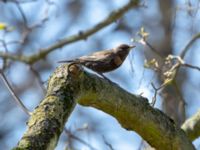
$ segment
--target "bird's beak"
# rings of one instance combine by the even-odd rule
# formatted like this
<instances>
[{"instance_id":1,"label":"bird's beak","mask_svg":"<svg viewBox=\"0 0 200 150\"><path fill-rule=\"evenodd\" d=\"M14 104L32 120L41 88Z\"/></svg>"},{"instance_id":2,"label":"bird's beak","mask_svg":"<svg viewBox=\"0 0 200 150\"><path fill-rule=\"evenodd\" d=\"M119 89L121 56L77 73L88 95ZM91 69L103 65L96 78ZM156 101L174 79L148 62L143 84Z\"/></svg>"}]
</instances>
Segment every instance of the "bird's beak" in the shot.
<instances>
[{"instance_id":1,"label":"bird's beak","mask_svg":"<svg viewBox=\"0 0 200 150\"><path fill-rule=\"evenodd\" d=\"M137 46L131 45L130 46L130 50L135 47Z\"/></svg>"}]
</instances>

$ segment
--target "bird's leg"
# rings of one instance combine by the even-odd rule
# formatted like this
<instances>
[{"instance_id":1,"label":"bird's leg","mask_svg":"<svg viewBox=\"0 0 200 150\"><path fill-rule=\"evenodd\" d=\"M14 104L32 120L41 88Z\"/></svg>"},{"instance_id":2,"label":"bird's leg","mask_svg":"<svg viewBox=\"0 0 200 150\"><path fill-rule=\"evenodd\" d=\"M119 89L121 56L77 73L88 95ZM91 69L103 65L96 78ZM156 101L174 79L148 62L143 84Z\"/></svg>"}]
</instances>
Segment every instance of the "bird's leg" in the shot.
<instances>
[{"instance_id":1,"label":"bird's leg","mask_svg":"<svg viewBox=\"0 0 200 150\"><path fill-rule=\"evenodd\" d=\"M98 71L98 74L104 78L106 80L111 83L114 83L109 79L102 73L99 73Z\"/></svg>"},{"instance_id":2,"label":"bird's leg","mask_svg":"<svg viewBox=\"0 0 200 150\"><path fill-rule=\"evenodd\" d=\"M97 73L105 79L109 81L110 81L107 77L102 74L104 73Z\"/></svg>"}]
</instances>

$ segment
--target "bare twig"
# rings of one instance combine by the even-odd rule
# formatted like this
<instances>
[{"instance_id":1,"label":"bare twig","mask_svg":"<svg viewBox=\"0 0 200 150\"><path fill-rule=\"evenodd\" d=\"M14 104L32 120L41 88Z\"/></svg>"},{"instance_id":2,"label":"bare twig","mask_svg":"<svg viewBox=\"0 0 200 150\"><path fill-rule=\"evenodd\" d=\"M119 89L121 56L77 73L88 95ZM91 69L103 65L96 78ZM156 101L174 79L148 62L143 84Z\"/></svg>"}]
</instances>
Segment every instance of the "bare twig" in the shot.
<instances>
[{"instance_id":1,"label":"bare twig","mask_svg":"<svg viewBox=\"0 0 200 150\"><path fill-rule=\"evenodd\" d=\"M147 39L149 35L149 33L145 31L144 27L141 27L139 32L137 33L140 37L142 39L136 40L136 41L140 43L140 44L145 45L150 48L151 51L161 58L164 59L164 58L155 47L150 44L147 40ZM134 39L131 40L135 41Z\"/></svg>"},{"instance_id":2,"label":"bare twig","mask_svg":"<svg viewBox=\"0 0 200 150\"><path fill-rule=\"evenodd\" d=\"M158 90L152 82L151 84L155 92L154 91L154 95L152 99L151 106L153 106L153 108L156 102L157 93L159 89Z\"/></svg>"},{"instance_id":3,"label":"bare twig","mask_svg":"<svg viewBox=\"0 0 200 150\"><path fill-rule=\"evenodd\" d=\"M106 140L105 136L103 136L104 143L108 146L110 150L114 150L113 146Z\"/></svg>"},{"instance_id":4,"label":"bare twig","mask_svg":"<svg viewBox=\"0 0 200 150\"><path fill-rule=\"evenodd\" d=\"M181 52L179 56L183 59L185 56L187 52L192 45L196 40L200 38L200 33L197 33L197 34L192 37L192 38L184 48Z\"/></svg>"},{"instance_id":5,"label":"bare twig","mask_svg":"<svg viewBox=\"0 0 200 150\"><path fill-rule=\"evenodd\" d=\"M181 65L184 67L186 67L198 70L199 71L200 71L200 67L189 64L185 63Z\"/></svg>"},{"instance_id":6,"label":"bare twig","mask_svg":"<svg viewBox=\"0 0 200 150\"><path fill-rule=\"evenodd\" d=\"M30 66L30 69L35 76L44 94L46 93L46 90L43 84L44 84L44 83L41 78L39 73L37 72L38 71L34 69L33 66Z\"/></svg>"},{"instance_id":7,"label":"bare twig","mask_svg":"<svg viewBox=\"0 0 200 150\"><path fill-rule=\"evenodd\" d=\"M87 146L91 149L96 150L97 150L97 149L91 146L91 145L80 138L71 133L71 131L66 128L64 128L65 133L71 138L72 138Z\"/></svg>"},{"instance_id":8,"label":"bare twig","mask_svg":"<svg viewBox=\"0 0 200 150\"><path fill-rule=\"evenodd\" d=\"M9 82L6 77L3 71L5 68L6 70L6 63L7 61L6 60L8 59L4 58L3 59L3 66L1 70L0 68L0 74L1 78L6 86L13 97L15 101L22 109L27 115L31 115L31 113L22 102L18 96L17 96ZM0 40L0 41L2 44L5 50L5 52L9 52L8 51L7 45L4 40Z\"/></svg>"},{"instance_id":9,"label":"bare twig","mask_svg":"<svg viewBox=\"0 0 200 150\"><path fill-rule=\"evenodd\" d=\"M30 61L29 57L25 56L12 54L7 52L4 52L0 51L0 57L13 60L15 61L19 61L29 64L30 62Z\"/></svg>"},{"instance_id":10,"label":"bare twig","mask_svg":"<svg viewBox=\"0 0 200 150\"><path fill-rule=\"evenodd\" d=\"M8 48L4 40L0 40L0 41L2 44L5 50L5 52L8 52ZM4 61L2 68L2 72L6 67L7 63L7 59L5 58L3 58L3 63Z\"/></svg>"},{"instance_id":11,"label":"bare twig","mask_svg":"<svg viewBox=\"0 0 200 150\"><path fill-rule=\"evenodd\" d=\"M177 94L178 95L180 100L179 105L179 111L181 112L180 115L181 113L181 118L179 118L183 121L181 122L184 122L186 118L186 112L185 108L186 104L185 100L182 94L180 89L176 80L174 80L173 83L173 85Z\"/></svg>"},{"instance_id":12,"label":"bare twig","mask_svg":"<svg viewBox=\"0 0 200 150\"><path fill-rule=\"evenodd\" d=\"M182 97L178 88L175 80L174 80L177 75L178 71L181 66L186 67L188 67L200 71L200 67L191 65L186 63L185 63L183 59L186 53L189 49L192 44L199 38L200 38L200 32L193 37L182 51L180 55L178 56L169 55L165 60L165 61L169 61L171 64L173 60L176 60L177 62L171 66L169 70L164 73L165 78L166 78L164 83L158 88L155 87L153 83L151 83L152 86L155 91L154 95L152 99L152 106L154 106L156 102L156 100L157 94L159 90L165 87L169 84L172 83L175 87L176 91L177 91L183 105L181 106L183 107L182 109L184 110L184 107L185 103L183 97ZM158 54L158 56L162 57L152 45L147 42L145 38L142 38L142 43L143 43L149 47L152 51Z\"/></svg>"},{"instance_id":13,"label":"bare twig","mask_svg":"<svg viewBox=\"0 0 200 150\"><path fill-rule=\"evenodd\" d=\"M22 7L20 6L20 2L18 1L12 1L15 2L18 9L21 15L25 26L27 26L28 21L27 20L24 12L23 11Z\"/></svg>"},{"instance_id":14,"label":"bare twig","mask_svg":"<svg viewBox=\"0 0 200 150\"><path fill-rule=\"evenodd\" d=\"M38 23L36 23L29 28L31 29L38 28L43 26L49 19L49 15L48 17L50 8L51 5L57 5L55 3L48 0L46 0L46 2L48 6L45 10L42 18Z\"/></svg>"},{"instance_id":15,"label":"bare twig","mask_svg":"<svg viewBox=\"0 0 200 150\"><path fill-rule=\"evenodd\" d=\"M171 54L172 59L176 59L177 61L177 62L170 70L175 72L175 74L174 78L175 78L177 74L180 67L187 67L192 69L196 69L196 70L200 71L200 67L185 63L183 59L179 56L172 56Z\"/></svg>"},{"instance_id":16,"label":"bare twig","mask_svg":"<svg viewBox=\"0 0 200 150\"><path fill-rule=\"evenodd\" d=\"M155 47L154 47L146 40L144 40L145 43L150 49L151 50L158 56L160 56L158 57L163 59L164 58Z\"/></svg>"},{"instance_id":17,"label":"bare twig","mask_svg":"<svg viewBox=\"0 0 200 150\"><path fill-rule=\"evenodd\" d=\"M143 150L144 144L145 141L142 139L139 145L138 150Z\"/></svg>"},{"instance_id":18,"label":"bare twig","mask_svg":"<svg viewBox=\"0 0 200 150\"><path fill-rule=\"evenodd\" d=\"M157 89L153 83L151 83L152 86L154 90L155 90L154 95L152 99L151 106L155 107L154 106L156 102L157 98L157 96L158 92L164 88L167 84L168 83L164 83L159 87Z\"/></svg>"},{"instance_id":19,"label":"bare twig","mask_svg":"<svg viewBox=\"0 0 200 150\"><path fill-rule=\"evenodd\" d=\"M16 94L12 88L12 87L4 74L2 70L0 70L0 74L1 78L4 82L9 91L13 97L15 101L22 109L26 114L30 116L31 114L31 113L21 101L20 99Z\"/></svg>"},{"instance_id":20,"label":"bare twig","mask_svg":"<svg viewBox=\"0 0 200 150\"><path fill-rule=\"evenodd\" d=\"M14 40L12 41L7 41L9 42L4 41L6 45L18 44L22 44L24 42L22 41L18 40L20 41ZM2 45L4 44L0 43L0 47L4 46Z\"/></svg>"}]
</instances>

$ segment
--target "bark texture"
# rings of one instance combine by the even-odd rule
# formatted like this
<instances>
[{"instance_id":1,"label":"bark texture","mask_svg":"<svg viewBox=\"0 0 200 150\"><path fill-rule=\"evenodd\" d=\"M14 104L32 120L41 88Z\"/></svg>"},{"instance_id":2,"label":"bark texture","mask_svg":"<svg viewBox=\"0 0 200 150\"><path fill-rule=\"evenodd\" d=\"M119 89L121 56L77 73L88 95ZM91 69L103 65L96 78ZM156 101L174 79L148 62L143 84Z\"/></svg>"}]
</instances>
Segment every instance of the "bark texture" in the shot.
<instances>
[{"instance_id":1,"label":"bark texture","mask_svg":"<svg viewBox=\"0 0 200 150\"><path fill-rule=\"evenodd\" d=\"M39 106L34 111L27 124L28 128L27 130L15 149L32 149L43 150L47 149L51 150L55 148L60 135L69 116L74 107L77 102L82 105L94 107L103 111L111 115L117 119L124 129L136 132L152 146L157 149L168 150L190 150L195 149L183 130L178 127L172 120L159 110L151 107L146 98L129 93L124 90L114 83L113 84L95 75L90 74L81 70L81 68L77 66L70 66L70 74L68 74L68 65L65 64L57 68L50 78L46 96Z\"/></svg>"},{"instance_id":2,"label":"bark texture","mask_svg":"<svg viewBox=\"0 0 200 150\"><path fill-rule=\"evenodd\" d=\"M187 120L185 121L181 128L185 131L188 137L191 141L194 140L200 136L200 109L197 113Z\"/></svg>"}]
</instances>

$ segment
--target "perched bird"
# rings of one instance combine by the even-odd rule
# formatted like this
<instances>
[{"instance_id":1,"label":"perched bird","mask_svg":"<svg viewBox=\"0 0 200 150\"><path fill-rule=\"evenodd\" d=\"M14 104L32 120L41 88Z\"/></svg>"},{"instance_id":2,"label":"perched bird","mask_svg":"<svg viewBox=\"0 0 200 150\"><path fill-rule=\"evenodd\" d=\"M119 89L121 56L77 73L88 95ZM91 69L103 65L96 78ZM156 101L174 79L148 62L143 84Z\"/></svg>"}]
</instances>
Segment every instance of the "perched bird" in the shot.
<instances>
[{"instance_id":1,"label":"perched bird","mask_svg":"<svg viewBox=\"0 0 200 150\"><path fill-rule=\"evenodd\" d=\"M112 71L119 67L124 61L132 48L136 47L135 46L124 44L122 44L112 49L99 51L87 56L83 56L76 59L70 60L59 61L59 63L71 63L71 65L76 64L80 64L96 72L102 76L107 79L103 74L103 73Z\"/></svg>"}]
</instances>

